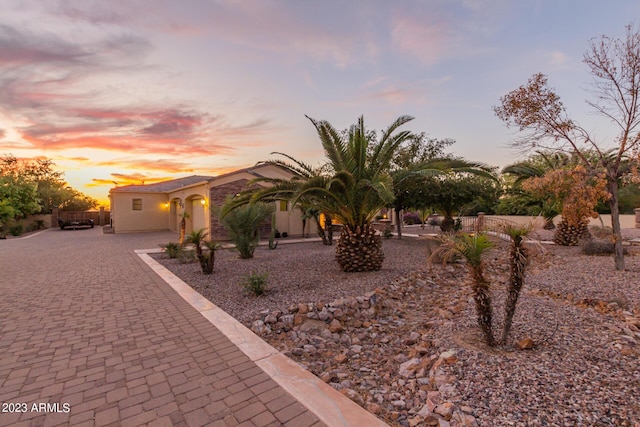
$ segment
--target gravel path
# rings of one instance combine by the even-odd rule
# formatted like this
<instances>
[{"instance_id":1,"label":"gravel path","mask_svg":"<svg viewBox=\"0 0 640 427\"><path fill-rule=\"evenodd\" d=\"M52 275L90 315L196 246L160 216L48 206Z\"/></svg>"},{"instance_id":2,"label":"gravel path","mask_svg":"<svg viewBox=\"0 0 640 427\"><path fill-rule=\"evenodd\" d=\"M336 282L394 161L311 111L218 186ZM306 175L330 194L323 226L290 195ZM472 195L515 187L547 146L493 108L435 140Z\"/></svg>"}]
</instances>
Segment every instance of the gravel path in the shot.
<instances>
[{"instance_id":1,"label":"gravel path","mask_svg":"<svg viewBox=\"0 0 640 427\"><path fill-rule=\"evenodd\" d=\"M267 334L264 338L348 396L392 425L511 426L640 426L640 249L634 248L626 259L627 271L615 272L611 257L581 256L579 248L547 246L532 256L508 345L490 349L481 342L467 280L465 264L426 267L427 248L424 240L394 239L383 241L386 258L383 270L376 273L341 273L333 257L335 247L326 247L318 242L278 246L274 251L259 247L254 260L239 260L234 252L218 251L214 276L201 275L198 264L181 265L173 260L161 260L167 267L208 298L247 325L275 309L286 312L298 303L328 303L344 296L359 296L379 288L387 303L376 320L344 324L342 333L316 332L322 341L301 330ZM501 325L505 283L508 276L507 245L500 241L487 258L487 276L492 282L496 332ZM270 293L260 298L246 296L238 284L247 273L269 271ZM536 345L532 350L516 350L515 342L530 337ZM428 373L407 372L407 363L417 358ZM626 238L638 237L638 230L627 231ZM443 354L447 354L447 363L440 363ZM417 339L406 339L417 332Z\"/></svg>"}]
</instances>

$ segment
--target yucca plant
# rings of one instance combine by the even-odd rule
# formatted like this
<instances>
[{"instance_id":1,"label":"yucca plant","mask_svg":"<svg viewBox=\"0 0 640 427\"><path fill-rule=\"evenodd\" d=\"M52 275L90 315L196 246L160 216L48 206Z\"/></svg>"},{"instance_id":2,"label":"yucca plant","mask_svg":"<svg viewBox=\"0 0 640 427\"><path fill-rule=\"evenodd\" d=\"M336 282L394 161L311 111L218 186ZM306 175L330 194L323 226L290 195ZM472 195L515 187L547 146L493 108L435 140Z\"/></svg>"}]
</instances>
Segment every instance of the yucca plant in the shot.
<instances>
[{"instance_id":1,"label":"yucca plant","mask_svg":"<svg viewBox=\"0 0 640 427\"><path fill-rule=\"evenodd\" d=\"M203 244L207 251L202 250L202 254L199 258L200 263L202 270L204 274L212 274L214 266L215 258L215 251L220 247L217 242L205 240Z\"/></svg>"},{"instance_id":2,"label":"yucca plant","mask_svg":"<svg viewBox=\"0 0 640 427\"><path fill-rule=\"evenodd\" d=\"M193 231L187 236L185 241L194 245L197 258L204 274L212 274L215 257L215 252L218 248L218 244L215 242L206 240L207 233L203 228ZM206 251L203 250L203 245L208 250Z\"/></svg>"},{"instance_id":3,"label":"yucca plant","mask_svg":"<svg viewBox=\"0 0 640 427\"><path fill-rule=\"evenodd\" d=\"M505 345L512 325L513 318L520 292L524 283L525 271L528 262L526 249L524 245L525 238L532 229L531 225L524 226L520 225L508 225L504 227L504 233L508 235L511 241L510 250L510 271L505 308L505 318L503 330L500 342Z\"/></svg>"},{"instance_id":4,"label":"yucca plant","mask_svg":"<svg viewBox=\"0 0 640 427\"><path fill-rule=\"evenodd\" d=\"M461 233L455 235L447 234L443 234L441 238L441 245L434 250L429 258L429 262L440 259L445 263L453 259L457 256L462 256L466 261L468 265L471 278L471 286L476 308L477 320L485 339L486 344L490 346L495 346L495 341L492 329L492 307L489 283L484 276L484 268L483 257L486 251L494 246L493 244L485 234L472 234Z\"/></svg>"},{"instance_id":5,"label":"yucca plant","mask_svg":"<svg viewBox=\"0 0 640 427\"><path fill-rule=\"evenodd\" d=\"M252 258L259 241L259 227L272 215L273 207L264 203L259 202L242 205L229 210L225 210L226 207L231 205L235 202L232 198L228 198L221 211L227 213L221 218L222 224L228 229L230 239L234 242L236 249L239 253L240 258L245 259Z\"/></svg>"},{"instance_id":6,"label":"yucca plant","mask_svg":"<svg viewBox=\"0 0 640 427\"><path fill-rule=\"evenodd\" d=\"M206 232L202 227L201 229L193 231L187 235L186 234L185 243L189 243L193 244L197 255L199 258L202 254L202 244L206 237Z\"/></svg>"}]
</instances>

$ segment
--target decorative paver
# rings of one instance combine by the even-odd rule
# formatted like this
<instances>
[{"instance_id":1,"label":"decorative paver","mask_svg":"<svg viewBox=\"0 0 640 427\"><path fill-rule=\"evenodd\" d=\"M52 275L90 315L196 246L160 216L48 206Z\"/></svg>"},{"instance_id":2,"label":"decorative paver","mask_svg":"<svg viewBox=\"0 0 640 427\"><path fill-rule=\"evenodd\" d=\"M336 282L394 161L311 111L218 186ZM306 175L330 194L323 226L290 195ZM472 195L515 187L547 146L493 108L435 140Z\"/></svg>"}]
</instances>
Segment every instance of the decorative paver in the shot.
<instances>
[{"instance_id":1,"label":"decorative paver","mask_svg":"<svg viewBox=\"0 0 640 427\"><path fill-rule=\"evenodd\" d=\"M294 410L278 416L270 411L261 399L266 387L296 402L293 398L142 262L133 250L137 248L154 247L177 238L174 233L148 233L104 236L99 228L85 230L51 230L31 238L0 241L0 408L0 425L122 425L163 425L184 426L209 425L221 420L221 425L280 425L281 418L292 425L301 425L293 417ZM302 406L301 411L311 423L320 425L319 418ZM234 408L243 415L234 417Z\"/></svg>"},{"instance_id":2,"label":"decorative paver","mask_svg":"<svg viewBox=\"0 0 640 427\"><path fill-rule=\"evenodd\" d=\"M0 404L0 425L55 426L59 425L184 426L216 425L225 426L258 426L385 425L265 343L236 321L145 255L137 256L133 249L152 248L177 238L176 233L103 234L96 228L85 230L52 230L24 239L0 240Z\"/></svg>"}]
</instances>

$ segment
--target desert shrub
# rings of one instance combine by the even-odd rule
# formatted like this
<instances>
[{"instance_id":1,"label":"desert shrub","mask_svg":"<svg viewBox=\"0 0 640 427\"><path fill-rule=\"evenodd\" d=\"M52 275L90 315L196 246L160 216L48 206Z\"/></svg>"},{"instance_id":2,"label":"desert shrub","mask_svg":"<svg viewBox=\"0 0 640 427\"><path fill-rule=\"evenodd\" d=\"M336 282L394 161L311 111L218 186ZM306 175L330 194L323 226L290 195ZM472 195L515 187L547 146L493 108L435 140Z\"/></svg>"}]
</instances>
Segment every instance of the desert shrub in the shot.
<instances>
[{"instance_id":1,"label":"desert shrub","mask_svg":"<svg viewBox=\"0 0 640 427\"><path fill-rule=\"evenodd\" d=\"M177 258L180 252L181 248L179 244L172 242L170 242L165 245L162 248L169 258L173 259Z\"/></svg>"},{"instance_id":2,"label":"desert shrub","mask_svg":"<svg viewBox=\"0 0 640 427\"><path fill-rule=\"evenodd\" d=\"M408 225L421 224L420 216L417 213L413 212L407 212L403 215L403 219L404 223Z\"/></svg>"},{"instance_id":3,"label":"desert shrub","mask_svg":"<svg viewBox=\"0 0 640 427\"><path fill-rule=\"evenodd\" d=\"M383 237L386 239L390 239L393 235L392 231L391 226L388 226L384 228L383 233Z\"/></svg>"},{"instance_id":4,"label":"desert shrub","mask_svg":"<svg viewBox=\"0 0 640 427\"><path fill-rule=\"evenodd\" d=\"M615 251L613 242L602 241L593 239L585 239L581 241L581 250L583 254L588 255L612 255ZM623 248L623 254L627 255L629 251L625 248Z\"/></svg>"},{"instance_id":5,"label":"desert shrub","mask_svg":"<svg viewBox=\"0 0 640 427\"><path fill-rule=\"evenodd\" d=\"M245 277L244 281L241 284L243 288L247 294L251 294L257 296L263 295L267 289L267 280L269 273L265 273L260 274L256 273L253 273Z\"/></svg>"},{"instance_id":6,"label":"desert shrub","mask_svg":"<svg viewBox=\"0 0 640 427\"><path fill-rule=\"evenodd\" d=\"M180 264L189 264L195 262L196 258L196 254L194 250L188 250L181 247L180 247L177 254L176 258Z\"/></svg>"},{"instance_id":7,"label":"desert shrub","mask_svg":"<svg viewBox=\"0 0 640 427\"><path fill-rule=\"evenodd\" d=\"M440 217L433 217L428 220L428 225L435 228L440 226L441 222L442 221Z\"/></svg>"},{"instance_id":8,"label":"desert shrub","mask_svg":"<svg viewBox=\"0 0 640 427\"><path fill-rule=\"evenodd\" d=\"M612 228L607 226L603 227L599 226L594 226L590 227L590 232L592 236L598 239L608 239L612 238L613 235Z\"/></svg>"},{"instance_id":9,"label":"desert shrub","mask_svg":"<svg viewBox=\"0 0 640 427\"><path fill-rule=\"evenodd\" d=\"M24 230L23 224L21 223L17 223L10 226L9 227L9 233L13 236L18 236L22 234Z\"/></svg>"},{"instance_id":10,"label":"desert shrub","mask_svg":"<svg viewBox=\"0 0 640 427\"><path fill-rule=\"evenodd\" d=\"M29 232L35 231L39 229L37 224L36 222L32 222L26 225L26 231Z\"/></svg>"}]
</instances>

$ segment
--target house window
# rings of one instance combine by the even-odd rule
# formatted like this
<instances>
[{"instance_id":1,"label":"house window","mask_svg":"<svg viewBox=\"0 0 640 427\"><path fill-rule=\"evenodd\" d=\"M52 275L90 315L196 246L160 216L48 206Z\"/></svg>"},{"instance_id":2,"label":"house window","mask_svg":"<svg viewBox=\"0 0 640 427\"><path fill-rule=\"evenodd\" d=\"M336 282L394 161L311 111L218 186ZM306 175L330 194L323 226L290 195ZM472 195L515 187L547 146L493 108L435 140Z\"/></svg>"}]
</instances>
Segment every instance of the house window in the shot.
<instances>
[{"instance_id":1,"label":"house window","mask_svg":"<svg viewBox=\"0 0 640 427\"><path fill-rule=\"evenodd\" d=\"M282 200L280 201L279 210L282 211L287 211L288 202L286 200Z\"/></svg>"},{"instance_id":2,"label":"house window","mask_svg":"<svg viewBox=\"0 0 640 427\"><path fill-rule=\"evenodd\" d=\"M142 199L138 198L134 198L133 200L132 198L132 210L142 210Z\"/></svg>"}]
</instances>

